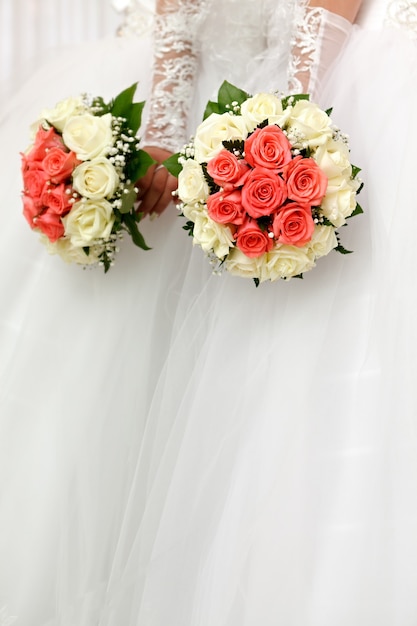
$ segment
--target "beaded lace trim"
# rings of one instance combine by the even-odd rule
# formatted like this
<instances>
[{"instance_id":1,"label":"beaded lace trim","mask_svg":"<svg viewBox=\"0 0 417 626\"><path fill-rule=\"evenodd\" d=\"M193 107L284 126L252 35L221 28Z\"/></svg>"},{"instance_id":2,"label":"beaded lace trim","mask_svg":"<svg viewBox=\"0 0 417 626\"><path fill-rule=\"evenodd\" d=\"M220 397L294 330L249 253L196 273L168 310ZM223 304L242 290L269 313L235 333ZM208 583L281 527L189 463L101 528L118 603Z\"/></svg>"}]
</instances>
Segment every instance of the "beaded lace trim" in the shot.
<instances>
[{"instance_id":1,"label":"beaded lace trim","mask_svg":"<svg viewBox=\"0 0 417 626\"><path fill-rule=\"evenodd\" d=\"M313 69L317 63L318 50L317 43L320 35L323 19L324 9L317 7L308 7L306 0L301 0L295 8L294 25L293 32L294 34L291 42L292 50L290 57L288 71L288 87L290 93L300 93L306 89L307 84L311 84Z\"/></svg>"},{"instance_id":2,"label":"beaded lace trim","mask_svg":"<svg viewBox=\"0 0 417 626\"><path fill-rule=\"evenodd\" d=\"M409 31L413 38L417 38L417 2L410 0L391 0L388 5L386 23L393 26L404 29Z\"/></svg>"}]
</instances>

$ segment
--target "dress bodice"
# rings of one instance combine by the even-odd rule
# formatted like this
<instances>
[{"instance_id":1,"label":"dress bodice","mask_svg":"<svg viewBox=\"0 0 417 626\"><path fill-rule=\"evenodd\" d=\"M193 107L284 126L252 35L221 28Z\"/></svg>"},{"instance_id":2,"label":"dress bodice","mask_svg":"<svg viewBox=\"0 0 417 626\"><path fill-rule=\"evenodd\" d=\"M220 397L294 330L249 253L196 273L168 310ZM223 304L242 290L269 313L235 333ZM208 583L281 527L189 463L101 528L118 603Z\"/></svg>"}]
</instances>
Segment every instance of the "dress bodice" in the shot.
<instances>
[{"instance_id":1,"label":"dress bodice","mask_svg":"<svg viewBox=\"0 0 417 626\"><path fill-rule=\"evenodd\" d=\"M210 14L211 22L215 23L214 31L210 33L210 28L206 29L207 37L215 35L222 31L222 25L228 29L228 41L236 34L236 40L243 41L249 32L253 41L253 33L257 30L265 31L267 24L270 28L271 23L278 23L274 16L278 14L282 25L282 12L285 11L288 17L295 0L282 0L273 3L269 0L209 0L211 7ZM413 32L417 32L417 0L364 0L356 20L357 24L372 30L377 30L388 23L405 28ZM154 0L113 0L113 4L117 10L126 10L125 27L136 33L141 34L149 28L151 17L155 4ZM235 23L237 28L230 30L230 23ZM232 18L232 22L228 21Z\"/></svg>"}]
</instances>

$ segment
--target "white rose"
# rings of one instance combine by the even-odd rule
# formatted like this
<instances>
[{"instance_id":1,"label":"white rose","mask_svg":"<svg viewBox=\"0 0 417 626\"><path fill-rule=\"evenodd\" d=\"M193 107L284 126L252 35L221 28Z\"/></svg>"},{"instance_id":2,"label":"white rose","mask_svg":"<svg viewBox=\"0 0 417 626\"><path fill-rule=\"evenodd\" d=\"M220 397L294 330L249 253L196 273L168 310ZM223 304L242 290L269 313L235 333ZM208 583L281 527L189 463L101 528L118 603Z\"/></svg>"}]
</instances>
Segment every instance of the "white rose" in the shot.
<instances>
[{"instance_id":1,"label":"white rose","mask_svg":"<svg viewBox=\"0 0 417 626\"><path fill-rule=\"evenodd\" d=\"M262 267L261 281L268 280L274 281L278 279L284 278L288 279L308 271L314 267L314 260L308 255L307 246L299 247L283 244L277 246L272 250L266 254L266 261Z\"/></svg>"},{"instance_id":2,"label":"white rose","mask_svg":"<svg viewBox=\"0 0 417 626\"><path fill-rule=\"evenodd\" d=\"M83 248L78 246L74 246L69 238L63 237L58 240L54 243L50 242L48 238L43 236L42 240L46 246L49 253L53 255L56 254L60 256L66 263L71 264L91 265L98 262L98 255L102 248L101 246L91 246L88 256L85 252Z\"/></svg>"},{"instance_id":3,"label":"white rose","mask_svg":"<svg viewBox=\"0 0 417 626\"><path fill-rule=\"evenodd\" d=\"M313 147L324 144L332 137L332 130L330 127L331 121L328 115L315 104L307 100L298 100L290 110L290 114L287 126L287 130L291 143L298 148Z\"/></svg>"},{"instance_id":4,"label":"white rose","mask_svg":"<svg viewBox=\"0 0 417 626\"><path fill-rule=\"evenodd\" d=\"M195 222L198 214L203 214L207 215L207 209L206 204L194 203L192 204L185 204L181 206L182 214L189 220Z\"/></svg>"},{"instance_id":5,"label":"white rose","mask_svg":"<svg viewBox=\"0 0 417 626\"><path fill-rule=\"evenodd\" d=\"M342 174L348 178L351 176L352 168L349 158L349 149L346 143L339 141L335 141L332 139L323 145L318 147L314 152L313 157L316 162L324 172L328 178L333 178Z\"/></svg>"},{"instance_id":6,"label":"white rose","mask_svg":"<svg viewBox=\"0 0 417 626\"><path fill-rule=\"evenodd\" d=\"M222 142L226 140L245 140L248 134L248 130L246 122L242 116L231 115L230 113L219 114L213 113L198 126L194 140L195 154L195 160L200 163L204 163L218 154L223 148Z\"/></svg>"},{"instance_id":7,"label":"white rose","mask_svg":"<svg viewBox=\"0 0 417 626\"><path fill-rule=\"evenodd\" d=\"M242 251L237 248L235 248L230 251L225 264L226 269L232 274L245 278L259 278L261 274L262 259L267 255L262 255L261 257L251 258L245 255Z\"/></svg>"},{"instance_id":8,"label":"white rose","mask_svg":"<svg viewBox=\"0 0 417 626\"><path fill-rule=\"evenodd\" d=\"M356 199L357 181L353 181L342 176L329 179L326 194L321 203L321 209L325 217L336 227L340 227L346 222L346 218L352 214L356 206Z\"/></svg>"},{"instance_id":9,"label":"white rose","mask_svg":"<svg viewBox=\"0 0 417 626\"><path fill-rule=\"evenodd\" d=\"M241 106L241 116L245 119L247 126L250 131L254 130L256 126L265 120L268 120L269 124L277 124L281 126L286 122L291 112L290 107L284 110L282 106L281 99L273 94L267 93L259 93L245 101Z\"/></svg>"},{"instance_id":10,"label":"white rose","mask_svg":"<svg viewBox=\"0 0 417 626\"><path fill-rule=\"evenodd\" d=\"M209 194L209 188L201 166L198 162L192 159L186 159L181 170L178 177L178 195L181 201L187 204L199 202L205 202Z\"/></svg>"},{"instance_id":11,"label":"white rose","mask_svg":"<svg viewBox=\"0 0 417 626\"><path fill-rule=\"evenodd\" d=\"M70 118L66 123L63 130L63 138L65 143L69 149L76 153L77 158L83 161L97 157L106 155L109 151L113 144L112 125L112 117L110 113L100 116L94 116L89 113L85 113L80 115L76 115Z\"/></svg>"},{"instance_id":12,"label":"white rose","mask_svg":"<svg viewBox=\"0 0 417 626\"><path fill-rule=\"evenodd\" d=\"M105 157L99 157L89 161L85 161L75 168L73 175L73 187L80 195L92 199L111 198L119 184L119 177L115 168L109 160Z\"/></svg>"},{"instance_id":13,"label":"white rose","mask_svg":"<svg viewBox=\"0 0 417 626\"><path fill-rule=\"evenodd\" d=\"M83 200L74 204L70 212L62 219L65 229L65 235L70 238L72 245L82 247L88 246L102 239L108 239L114 223L114 215L111 204L108 201L104 200Z\"/></svg>"},{"instance_id":14,"label":"white rose","mask_svg":"<svg viewBox=\"0 0 417 626\"><path fill-rule=\"evenodd\" d=\"M213 252L218 258L223 259L229 253L229 249L234 245L232 232L229 227L221 225L211 220L205 212L196 214L196 219L194 225L194 243L199 244L206 253Z\"/></svg>"},{"instance_id":15,"label":"white rose","mask_svg":"<svg viewBox=\"0 0 417 626\"><path fill-rule=\"evenodd\" d=\"M46 120L60 132L62 132L67 120L73 116L83 112L84 106L81 97L71 97L57 103L55 107L51 109L43 109L41 112L41 118Z\"/></svg>"},{"instance_id":16,"label":"white rose","mask_svg":"<svg viewBox=\"0 0 417 626\"><path fill-rule=\"evenodd\" d=\"M310 241L307 246L309 251L311 251L315 259L328 255L331 250L335 248L338 244L334 228L329 226L317 225Z\"/></svg>"}]
</instances>

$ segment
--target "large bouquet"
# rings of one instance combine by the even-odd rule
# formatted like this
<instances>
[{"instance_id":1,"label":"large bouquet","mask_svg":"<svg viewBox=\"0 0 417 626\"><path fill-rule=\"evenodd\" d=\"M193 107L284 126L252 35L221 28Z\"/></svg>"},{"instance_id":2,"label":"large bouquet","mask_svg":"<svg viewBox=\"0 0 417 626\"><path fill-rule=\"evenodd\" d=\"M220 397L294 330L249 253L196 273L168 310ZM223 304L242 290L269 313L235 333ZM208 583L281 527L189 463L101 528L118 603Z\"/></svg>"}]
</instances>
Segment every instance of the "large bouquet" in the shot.
<instances>
[{"instance_id":1,"label":"large bouquet","mask_svg":"<svg viewBox=\"0 0 417 626\"><path fill-rule=\"evenodd\" d=\"M346 223L347 217L363 212L355 200L362 184L357 177L359 170L350 163L348 140L332 123L329 111L323 111L305 95L282 97L265 92L251 96L226 82L219 89L218 102L208 102L203 123L198 126L195 136L182 152L166 164L178 177L179 209L188 221L184 227L209 256L217 271L224 269L235 275L254 278L255 283L300 277L315 266L316 260L334 250L343 253L349 252L340 244L337 229Z\"/></svg>"},{"instance_id":2,"label":"large bouquet","mask_svg":"<svg viewBox=\"0 0 417 626\"><path fill-rule=\"evenodd\" d=\"M33 127L34 141L22 156L23 196L23 213L32 228L42 234L42 239L51 253L58 253L65 261L84 265L101 264L106 272L113 263L118 240L127 231L135 244L144 250L149 249L137 227L141 216L135 209L136 192L135 181L142 176L153 161L147 153L139 148L139 141L136 134L140 126L144 103L133 102L136 83L107 103L100 97L71 97L60 102L52 109L42 111L40 120Z\"/></svg>"}]
</instances>

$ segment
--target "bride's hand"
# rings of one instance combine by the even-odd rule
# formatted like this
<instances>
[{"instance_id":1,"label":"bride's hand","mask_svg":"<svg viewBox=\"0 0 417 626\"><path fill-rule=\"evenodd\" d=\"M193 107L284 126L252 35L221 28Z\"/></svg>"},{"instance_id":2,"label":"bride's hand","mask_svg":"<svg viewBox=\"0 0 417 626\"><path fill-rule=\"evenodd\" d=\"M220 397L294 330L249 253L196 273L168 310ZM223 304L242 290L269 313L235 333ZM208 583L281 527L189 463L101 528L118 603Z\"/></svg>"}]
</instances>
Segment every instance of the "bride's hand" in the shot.
<instances>
[{"instance_id":1,"label":"bride's hand","mask_svg":"<svg viewBox=\"0 0 417 626\"><path fill-rule=\"evenodd\" d=\"M156 162L154 165L150 166L145 176L138 181L137 184L139 189L138 196L139 205L138 210L145 215L157 214L161 214L164 210L173 200L172 194L177 188L177 179L172 175L168 171L161 163L173 154L165 149L152 146L145 146L144 148Z\"/></svg>"}]
</instances>

